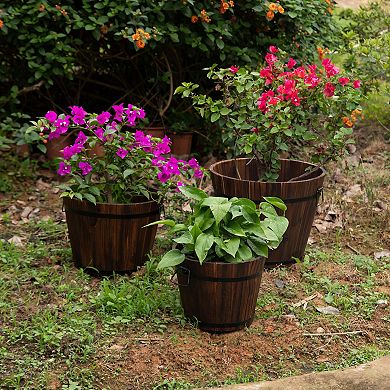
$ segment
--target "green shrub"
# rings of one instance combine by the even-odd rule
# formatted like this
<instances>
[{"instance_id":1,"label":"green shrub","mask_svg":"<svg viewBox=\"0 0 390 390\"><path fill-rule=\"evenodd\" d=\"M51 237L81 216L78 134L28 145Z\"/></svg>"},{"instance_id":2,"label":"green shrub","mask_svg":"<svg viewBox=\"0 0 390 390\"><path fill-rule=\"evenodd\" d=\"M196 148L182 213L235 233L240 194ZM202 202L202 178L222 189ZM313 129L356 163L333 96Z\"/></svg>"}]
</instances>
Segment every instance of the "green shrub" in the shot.
<instances>
[{"instance_id":1,"label":"green shrub","mask_svg":"<svg viewBox=\"0 0 390 390\"><path fill-rule=\"evenodd\" d=\"M175 88L183 81L190 79L196 81L202 79L201 69L215 62L223 65L256 63L261 52L272 43L286 50L296 57L310 60L317 46L330 46L336 29L331 13L334 1L314 0L286 0L276 3L248 0L236 4L232 1L163 0L159 1L139 0L62 1L60 6L48 1L24 0L7 1L0 0L0 49L3 55L0 61L0 75L2 82L0 89L0 118L17 107L33 115L42 114L50 108L63 109L72 104L82 104L88 109L97 110L110 107L114 102L125 98L143 104L156 119L164 118L171 105L182 110L187 107L180 107L172 95ZM276 6L272 19L269 12Z\"/></svg>"}]
</instances>

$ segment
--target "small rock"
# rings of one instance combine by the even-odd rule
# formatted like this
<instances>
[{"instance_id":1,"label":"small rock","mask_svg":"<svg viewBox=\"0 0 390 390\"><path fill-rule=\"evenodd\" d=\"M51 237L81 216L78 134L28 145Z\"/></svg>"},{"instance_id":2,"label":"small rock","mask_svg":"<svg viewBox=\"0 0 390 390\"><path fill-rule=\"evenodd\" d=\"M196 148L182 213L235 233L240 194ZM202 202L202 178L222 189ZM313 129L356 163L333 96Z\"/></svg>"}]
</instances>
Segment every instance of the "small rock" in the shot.
<instances>
[{"instance_id":1,"label":"small rock","mask_svg":"<svg viewBox=\"0 0 390 390\"><path fill-rule=\"evenodd\" d=\"M275 283L276 287L282 289L280 288L284 288L285 284L285 282L283 280L277 279L276 278Z\"/></svg>"},{"instance_id":2,"label":"small rock","mask_svg":"<svg viewBox=\"0 0 390 390\"><path fill-rule=\"evenodd\" d=\"M378 305L383 306L381 305L386 305L388 304L388 300L384 300L386 299L382 300L379 300L375 303Z\"/></svg>"},{"instance_id":3,"label":"small rock","mask_svg":"<svg viewBox=\"0 0 390 390\"><path fill-rule=\"evenodd\" d=\"M109 346L109 350L114 351L119 351L124 349L124 346L116 344L112 345L110 348Z\"/></svg>"},{"instance_id":4,"label":"small rock","mask_svg":"<svg viewBox=\"0 0 390 390\"><path fill-rule=\"evenodd\" d=\"M346 192L343 197L343 199L346 199L355 197L361 195L363 192L360 184L356 184L352 186L346 191Z\"/></svg>"},{"instance_id":5,"label":"small rock","mask_svg":"<svg viewBox=\"0 0 390 390\"><path fill-rule=\"evenodd\" d=\"M296 316L293 314L289 314L287 315L283 315L282 318L286 320L288 322L292 322L296 320Z\"/></svg>"},{"instance_id":6,"label":"small rock","mask_svg":"<svg viewBox=\"0 0 390 390\"><path fill-rule=\"evenodd\" d=\"M320 313L332 315L336 315L340 313L340 311L336 308L332 306L326 306L324 307L316 307L316 310L320 312Z\"/></svg>"},{"instance_id":7,"label":"small rock","mask_svg":"<svg viewBox=\"0 0 390 390\"><path fill-rule=\"evenodd\" d=\"M18 236L14 236L9 239L8 238L8 243L10 243L17 247L23 247L23 245L22 238Z\"/></svg>"},{"instance_id":8,"label":"small rock","mask_svg":"<svg viewBox=\"0 0 390 390\"><path fill-rule=\"evenodd\" d=\"M18 200L15 202L21 205L25 205L26 203L27 202L20 200Z\"/></svg>"},{"instance_id":9,"label":"small rock","mask_svg":"<svg viewBox=\"0 0 390 390\"><path fill-rule=\"evenodd\" d=\"M29 206L28 206L24 208L22 213L21 214L21 218L28 218L28 217L31 213L33 210L33 208Z\"/></svg>"},{"instance_id":10,"label":"small rock","mask_svg":"<svg viewBox=\"0 0 390 390\"><path fill-rule=\"evenodd\" d=\"M353 144L348 144L347 143L346 148L350 154L354 154L355 153L357 149L355 145Z\"/></svg>"},{"instance_id":11,"label":"small rock","mask_svg":"<svg viewBox=\"0 0 390 390\"><path fill-rule=\"evenodd\" d=\"M316 333L320 334L325 333L325 329L321 327L319 327L316 329Z\"/></svg>"},{"instance_id":12,"label":"small rock","mask_svg":"<svg viewBox=\"0 0 390 390\"><path fill-rule=\"evenodd\" d=\"M386 250L382 251L374 253L374 255L375 259L380 259L386 257L390 257L390 251Z\"/></svg>"}]
</instances>

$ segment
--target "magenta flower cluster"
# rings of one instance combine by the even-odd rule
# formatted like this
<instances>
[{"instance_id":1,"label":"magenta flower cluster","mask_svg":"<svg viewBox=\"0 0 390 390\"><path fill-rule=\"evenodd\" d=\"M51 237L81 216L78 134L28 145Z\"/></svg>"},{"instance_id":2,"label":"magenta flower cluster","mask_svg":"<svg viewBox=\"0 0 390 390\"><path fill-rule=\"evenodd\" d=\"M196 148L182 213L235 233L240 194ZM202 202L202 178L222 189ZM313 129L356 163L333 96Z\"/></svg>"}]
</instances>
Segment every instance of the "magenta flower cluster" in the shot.
<instances>
[{"instance_id":1,"label":"magenta flower cluster","mask_svg":"<svg viewBox=\"0 0 390 390\"><path fill-rule=\"evenodd\" d=\"M162 140L155 138L140 130L130 131L136 124L137 120L145 118L145 111L130 104L125 107L123 103L112 107L113 113L106 111L99 114L88 114L83 107L75 106L70 107L71 115L58 114L50 110L45 116L45 129L51 132L45 135L49 140L59 137L71 130L78 130L77 136L73 144L64 148L62 152L63 158L58 167L58 174L62 176L73 174L84 176L94 173L94 165L97 157L91 157L90 142L97 143L103 147L105 155L113 160L108 163L120 165L122 161L126 165L126 158L131 165L135 161L139 161L144 170L150 170L154 172L154 178L163 185L172 179L179 186L184 184L177 180L184 174L190 174L196 178L202 177L203 173L195 158L188 161L177 159L169 155L171 151L169 138L165 136ZM124 126L129 129L123 133Z\"/></svg>"}]
</instances>

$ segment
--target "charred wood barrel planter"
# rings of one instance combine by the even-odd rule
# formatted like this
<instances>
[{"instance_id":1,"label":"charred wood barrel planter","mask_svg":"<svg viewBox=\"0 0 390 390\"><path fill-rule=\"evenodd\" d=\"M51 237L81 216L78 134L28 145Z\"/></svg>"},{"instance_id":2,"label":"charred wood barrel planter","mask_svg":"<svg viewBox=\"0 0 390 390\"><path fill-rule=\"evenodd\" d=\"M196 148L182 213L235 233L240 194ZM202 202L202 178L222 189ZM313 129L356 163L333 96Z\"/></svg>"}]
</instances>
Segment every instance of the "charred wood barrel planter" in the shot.
<instances>
[{"instance_id":1,"label":"charred wood barrel planter","mask_svg":"<svg viewBox=\"0 0 390 390\"><path fill-rule=\"evenodd\" d=\"M278 181L274 182L259 182L256 166L256 161L245 158L238 159L226 160L213 164L210 169L213 186L216 196L237 197L246 197L257 203L261 203L263 196L273 196L281 198L287 206L286 216L289 221L289 225L282 242L276 250L270 251L265 266L269 268L280 264L285 265L295 263L294 258L303 258L317 206L322 190L325 174L324 169L303 161L281 159L281 169ZM288 181L306 173L308 168L313 171L302 180Z\"/></svg>"},{"instance_id":2,"label":"charred wood barrel planter","mask_svg":"<svg viewBox=\"0 0 390 390\"><path fill-rule=\"evenodd\" d=\"M181 299L185 314L188 318L196 320L201 330L213 333L221 333L235 331L248 327L253 321L264 265L265 258L257 258L249 262L234 264L222 262L206 262L201 265L197 260L187 258L184 263L176 268Z\"/></svg>"},{"instance_id":3,"label":"charred wood barrel planter","mask_svg":"<svg viewBox=\"0 0 390 390\"><path fill-rule=\"evenodd\" d=\"M76 199L64 198L64 203L73 259L76 265L83 268L95 269L102 273L123 272L130 272L136 270L138 266L143 265L147 259L147 254L152 248L155 238L157 226L142 228L147 224L158 220L160 216L160 208L157 202L147 200L129 204L112 204L98 203L96 206L87 201L81 201Z\"/></svg>"}]
</instances>

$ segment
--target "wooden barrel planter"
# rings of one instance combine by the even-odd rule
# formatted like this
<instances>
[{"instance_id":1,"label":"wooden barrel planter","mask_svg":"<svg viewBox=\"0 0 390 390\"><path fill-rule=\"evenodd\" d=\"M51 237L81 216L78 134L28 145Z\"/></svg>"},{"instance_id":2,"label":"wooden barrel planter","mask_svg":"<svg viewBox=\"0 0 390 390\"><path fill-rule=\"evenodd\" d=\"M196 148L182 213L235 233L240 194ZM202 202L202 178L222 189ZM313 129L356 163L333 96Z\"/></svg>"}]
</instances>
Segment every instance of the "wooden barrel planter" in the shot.
<instances>
[{"instance_id":1,"label":"wooden barrel planter","mask_svg":"<svg viewBox=\"0 0 390 390\"><path fill-rule=\"evenodd\" d=\"M258 175L256 167L256 161L245 158L239 158L215 163L210 168L212 182L216 196L237 197L246 197L257 203L261 202L264 196L273 196L281 198L287 206L286 216L289 221L289 225L282 242L276 250L270 251L265 266L269 268L280 264L285 265L295 263L294 258L303 259L305 250L321 193L325 175L324 169L303 161L281 159L281 168L278 182L264 182L258 181ZM308 168L313 171L302 180L288 181L307 172Z\"/></svg>"},{"instance_id":2,"label":"wooden barrel planter","mask_svg":"<svg viewBox=\"0 0 390 390\"><path fill-rule=\"evenodd\" d=\"M158 203L154 201L141 201L129 204L112 204L98 203L96 206L87 201L81 201L76 199L64 198L64 204L73 258L76 266L98 270L102 275L114 272L130 272L136 270L138 266L144 265L148 253L152 248L156 234L157 226L142 228L147 224L158 220L160 216L160 208Z\"/></svg>"},{"instance_id":3,"label":"wooden barrel planter","mask_svg":"<svg viewBox=\"0 0 390 390\"><path fill-rule=\"evenodd\" d=\"M253 320L264 266L265 258L257 258L249 262L234 264L222 262L206 262L201 265L197 260L188 258L176 269L181 299L185 314L188 318L196 320L201 330L213 333L219 333L235 331L250 326Z\"/></svg>"},{"instance_id":4,"label":"wooden barrel planter","mask_svg":"<svg viewBox=\"0 0 390 390\"><path fill-rule=\"evenodd\" d=\"M171 153L178 156L189 155L191 152L191 150L193 134L192 132L188 132L182 133L170 132L172 133L168 133L168 137L170 138L172 142L171 149Z\"/></svg>"}]
</instances>

